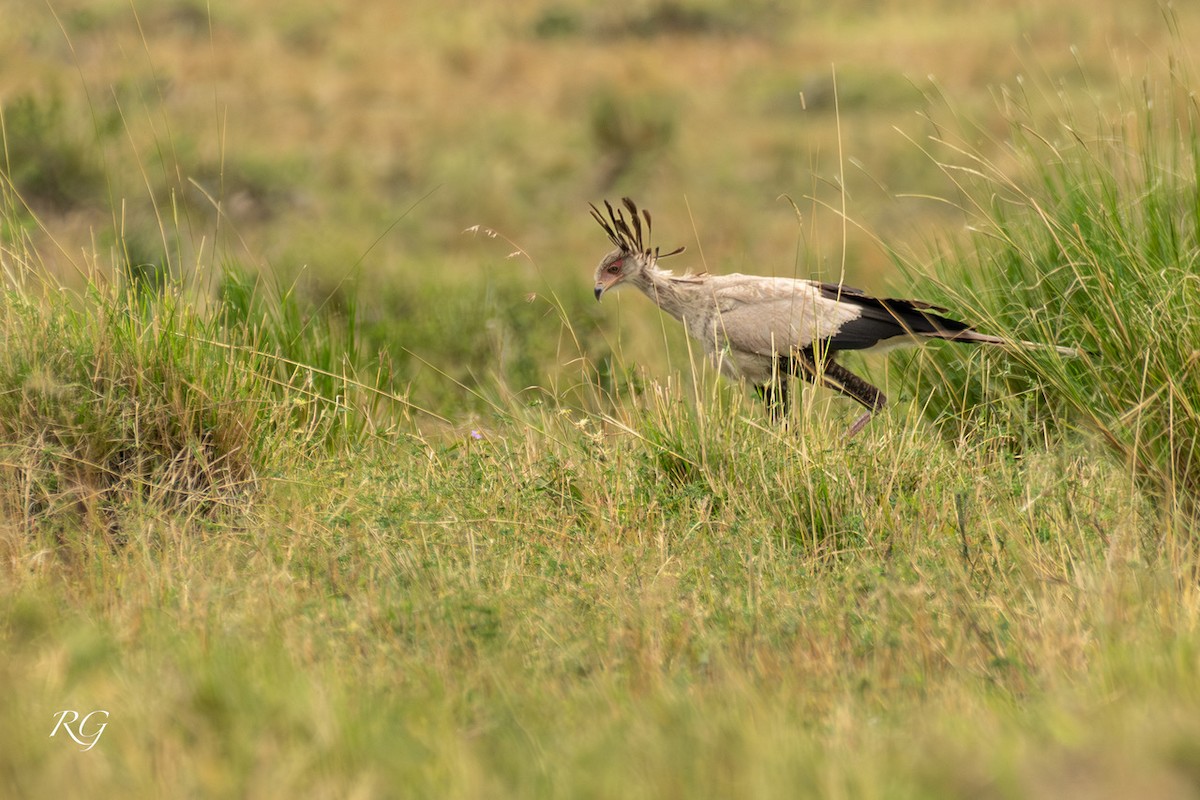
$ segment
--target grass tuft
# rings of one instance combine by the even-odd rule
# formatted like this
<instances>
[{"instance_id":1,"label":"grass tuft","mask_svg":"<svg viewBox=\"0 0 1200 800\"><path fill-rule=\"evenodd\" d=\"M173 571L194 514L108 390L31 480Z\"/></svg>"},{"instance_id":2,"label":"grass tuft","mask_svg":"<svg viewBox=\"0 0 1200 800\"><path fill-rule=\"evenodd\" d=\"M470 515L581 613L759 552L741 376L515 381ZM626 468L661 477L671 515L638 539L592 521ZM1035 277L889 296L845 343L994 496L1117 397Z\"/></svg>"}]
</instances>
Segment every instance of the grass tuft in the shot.
<instances>
[{"instance_id":1,"label":"grass tuft","mask_svg":"<svg viewBox=\"0 0 1200 800\"><path fill-rule=\"evenodd\" d=\"M1080 428L1097 433L1129 468L1166 499L1177 498L1195 510L1200 502L1200 291L1200 190L1195 153L1200 152L1196 110L1188 98L1172 102L1173 85L1128 99L1119 123L1091 135L1069 108L1040 121L1017 109L1011 119L1009 156L1019 165L1012 176L976 149L943 140L932 155L961 188L975 233L968 247L948 246L934 265L942 298L979 322L981 328L1008 338L1080 347L1086 353L1069 359L1044 349L1017 348L1000 358L984 356L957 364L935 356L932 370L922 358L907 373L913 392L927 398L926 415L992 431L1000 424L1014 440L1035 441L1053 431Z\"/></svg>"},{"instance_id":2,"label":"grass tuft","mask_svg":"<svg viewBox=\"0 0 1200 800\"><path fill-rule=\"evenodd\" d=\"M6 346L0 361L0 429L6 449L4 505L30 526L74 512L114 525L121 509L143 505L188 514L211 514L239 509L254 495L278 435L260 408L265 379L252 360L230 359L225 351L206 345L212 331L174 297L152 302L143 295L109 295L103 314L78 309L75 298L53 295L37 302L9 291L2 325Z\"/></svg>"}]
</instances>

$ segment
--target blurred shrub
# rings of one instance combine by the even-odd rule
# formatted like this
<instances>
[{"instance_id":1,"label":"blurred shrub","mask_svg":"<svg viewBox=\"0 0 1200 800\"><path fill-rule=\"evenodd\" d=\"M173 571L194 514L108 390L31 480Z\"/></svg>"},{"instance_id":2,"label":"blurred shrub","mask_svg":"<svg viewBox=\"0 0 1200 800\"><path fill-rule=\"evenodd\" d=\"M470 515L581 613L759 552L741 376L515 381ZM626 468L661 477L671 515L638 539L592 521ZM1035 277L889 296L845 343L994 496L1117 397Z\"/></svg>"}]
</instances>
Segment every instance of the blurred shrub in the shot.
<instances>
[{"instance_id":1,"label":"blurred shrub","mask_svg":"<svg viewBox=\"0 0 1200 800\"><path fill-rule=\"evenodd\" d=\"M546 39L573 35L581 32L584 26L584 22L581 14L573 9L561 6L552 6L546 8L537 16L532 25L532 30L535 36Z\"/></svg>"},{"instance_id":2,"label":"blurred shrub","mask_svg":"<svg viewBox=\"0 0 1200 800\"><path fill-rule=\"evenodd\" d=\"M878 111L886 109L910 109L922 105L924 93L902 74L887 70L848 67L834 72L828 69L804 74L798 81L797 93L803 96L802 106L790 91L787 96L788 103L778 105L789 110L832 111L836 108L841 111L868 108Z\"/></svg>"},{"instance_id":3,"label":"blurred shrub","mask_svg":"<svg viewBox=\"0 0 1200 800\"><path fill-rule=\"evenodd\" d=\"M76 132L73 122L65 112L61 95L56 93L48 96L20 95L3 106L4 172L26 203L60 211L105 201L106 183L102 161L93 142L87 141ZM106 135L118 121L106 118L97 132Z\"/></svg>"},{"instance_id":4,"label":"blurred shrub","mask_svg":"<svg viewBox=\"0 0 1200 800\"><path fill-rule=\"evenodd\" d=\"M786 7L770 0L756 0L737 2L730 0L655 0L657 2L588 7L589 14L562 3L545 8L532 24L533 33L543 39L585 33L602 38L625 37L651 38L662 36L706 36L769 35L779 28Z\"/></svg>"},{"instance_id":5,"label":"blurred shrub","mask_svg":"<svg viewBox=\"0 0 1200 800\"><path fill-rule=\"evenodd\" d=\"M305 201L302 189L312 172L311 168L303 159L293 156L287 157L276 154L249 155L244 153L225 157L219 162L203 162L191 172L191 181L182 188L190 207L210 214L214 212L213 202L218 200L227 216L239 224L250 222L270 222L281 213Z\"/></svg>"},{"instance_id":6,"label":"blurred shrub","mask_svg":"<svg viewBox=\"0 0 1200 800\"><path fill-rule=\"evenodd\" d=\"M736 10L737 4L723 4L691 2L682 2L678 0L664 0L653 4L643 12L627 12L615 27L617 31L636 36L649 37L661 35L690 35L739 32L742 28Z\"/></svg>"},{"instance_id":7,"label":"blurred shrub","mask_svg":"<svg viewBox=\"0 0 1200 800\"><path fill-rule=\"evenodd\" d=\"M602 167L600 182L602 189L608 189L636 166L649 163L663 155L673 142L678 121L678 109L673 99L653 94L628 94L608 87L597 92L592 99L589 119L591 136L598 153Z\"/></svg>"}]
</instances>

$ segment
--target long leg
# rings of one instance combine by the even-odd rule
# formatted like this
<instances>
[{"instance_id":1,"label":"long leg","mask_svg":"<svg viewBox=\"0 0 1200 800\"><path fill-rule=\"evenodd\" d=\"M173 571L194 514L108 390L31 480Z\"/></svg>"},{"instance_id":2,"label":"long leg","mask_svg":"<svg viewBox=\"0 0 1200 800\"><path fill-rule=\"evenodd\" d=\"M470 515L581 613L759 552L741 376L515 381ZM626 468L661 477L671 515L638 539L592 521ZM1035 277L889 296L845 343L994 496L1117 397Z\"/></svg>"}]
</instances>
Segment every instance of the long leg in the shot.
<instances>
[{"instance_id":1,"label":"long leg","mask_svg":"<svg viewBox=\"0 0 1200 800\"><path fill-rule=\"evenodd\" d=\"M823 376L825 384L841 391L869 409L855 421L847 431L846 438L851 438L861 431L874 415L886 405L887 399L883 392L876 387L831 359L825 363Z\"/></svg>"},{"instance_id":2,"label":"long leg","mask_svg":"<svg viewBox=\"0 0 1200 800\"><path fill-rule=\"evenodd\" d=\"M851 438L861 431L870 420L874 414L886 406L887 398L881 390L836 362L830 353L819 368L811 351L804 350L800 352L795 360L800 366L796 373L808 380L839 392L869 409L853 423L847 431L846 438Z\"/></svg>"},{"instance_id":3,"label":"long leg","mask_svg":"<svg viewBox=\"0 0 1200 800\"><path fill-rule=\"evenodd\" d=\"M769 383L759 384L754 387L757 393L766 403L768 412L772 421L778 423L786 420L787 414L790 406L789 389L789 381L794 373L790 363L790 359L780 356L778 360L774 375Z\"/></svg>"}]
</instances>

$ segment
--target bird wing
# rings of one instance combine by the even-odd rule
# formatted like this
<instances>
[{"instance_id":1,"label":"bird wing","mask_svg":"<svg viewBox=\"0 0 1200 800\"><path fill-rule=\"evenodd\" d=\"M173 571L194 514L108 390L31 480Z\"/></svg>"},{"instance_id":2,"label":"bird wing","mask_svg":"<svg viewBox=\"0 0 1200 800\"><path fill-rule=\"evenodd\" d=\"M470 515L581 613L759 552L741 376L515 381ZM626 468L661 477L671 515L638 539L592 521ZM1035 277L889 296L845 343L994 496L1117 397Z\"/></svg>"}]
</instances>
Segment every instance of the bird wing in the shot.
<instances>
[{"instance_id":1,"label":"bird wing","mask_svg":"<svg viewBox=\"0 0 1200 800\"><path fill-rule=\"evenodd\" d=\"M832 350L853 350L868 349L897 337L910 336L927 336L935 338L963 338L971 333L970 325L939 315L943 308L918 301L871 297L860 290L840 285L795 279L731 275L709 278L718 310L717 327L735 350L762 355L786 353L811 347L817 341Z\"/></svg>"},{"instance_id":2,"label":"bird wing","mask_svg":"<svg viewBox=\"0 0 1200 800\"><path fill-rule=\"evenodd\" d=\"M716 302L717 314L714 324L716 331L724 336L734 350L759 355L786 353L810 347L814 342L832 338L848 324L861 317L861 309L858 305L829 297L821 290L821 285L810 281L784 278L769 278L736 275L711 276L708 280Z\"/></svg>"},{"instance_id":3,"label":"bird wing","mask_svg":"<svg viewBox=\"0 0 1200 800\"><path fill-rule=\"evenodd\" d=\"M921 301L872 297L861 291L836 284L823 283L818 286L824 297L859 308L859 316L843 325L828 341L828 346L834 350L869 349L881 343L900 336L951 339L969 338L974 332L970 325L943 315L948 309Z\"/></svg>"}]
</instances>

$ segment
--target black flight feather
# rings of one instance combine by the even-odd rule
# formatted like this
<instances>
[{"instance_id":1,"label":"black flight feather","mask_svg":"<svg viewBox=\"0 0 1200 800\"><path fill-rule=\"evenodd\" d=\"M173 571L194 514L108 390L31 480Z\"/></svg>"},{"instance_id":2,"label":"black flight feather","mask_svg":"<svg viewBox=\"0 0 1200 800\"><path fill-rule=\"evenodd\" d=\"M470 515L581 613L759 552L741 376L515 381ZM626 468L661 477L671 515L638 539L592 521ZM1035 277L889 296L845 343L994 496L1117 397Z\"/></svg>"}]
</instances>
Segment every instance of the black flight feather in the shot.
<instances>
[{"instance_id":1,"label":"black flight feather","mask_svg":"<svg viewBox=\"0 0 1200 800\"><path fill-rule=\"evenodd\" d=\"M827 346L834 350L868 349L886 340L902 336L922 335L953 340L963 333L974 331L970 325L934 312L947 312L944 308L920 301L872 297L859 290L835 284L824 283L820 285L823 296L860 307L861 316L844 324L835 335L827 339Z\"/></svg>"}]
</instances>

